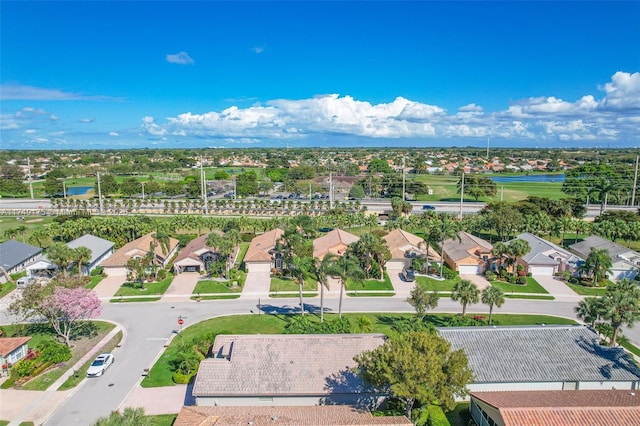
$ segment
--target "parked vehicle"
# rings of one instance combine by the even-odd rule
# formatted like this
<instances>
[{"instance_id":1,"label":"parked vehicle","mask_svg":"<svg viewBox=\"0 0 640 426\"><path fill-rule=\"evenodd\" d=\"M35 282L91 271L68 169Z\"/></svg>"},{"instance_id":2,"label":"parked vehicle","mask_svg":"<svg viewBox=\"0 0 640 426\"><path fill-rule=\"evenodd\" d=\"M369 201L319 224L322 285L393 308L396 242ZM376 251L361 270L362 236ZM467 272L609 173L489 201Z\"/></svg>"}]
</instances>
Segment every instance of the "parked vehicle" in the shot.
<instances>
[{"instance_id":1,"label":"parked vehicle","mask_svg":"<svg viewBox=\"0 0 640 426\"><path fill-rule=\"evenodd\" d=\"M102 353L93 361L91 365L87 371L87 377L98 377L104 374L107 368L113 364L115 360L114 356L109 353Z\"/></svg>"},{"instance_id":2,"label":"parked vehicle","mask_svg":"<svg viewBox=\"0 0 640 426\"><path fill-rule=\"evenodd\" d=\"M437 209L435 207L431 205L426 204L422 206L422 210L433 210Z\"/></svg>"},{"instance_id":3,"label":"parked vehicle","mask_svg":"<svg viewBox=\"0 0 640 426\"><path fill-rule=\"evenodd\" d=\"M411 269L404 269L402 272L402 279L406 282L414 282L415 280L415 274L413 270Z\"/></svg>"}]
</instances>

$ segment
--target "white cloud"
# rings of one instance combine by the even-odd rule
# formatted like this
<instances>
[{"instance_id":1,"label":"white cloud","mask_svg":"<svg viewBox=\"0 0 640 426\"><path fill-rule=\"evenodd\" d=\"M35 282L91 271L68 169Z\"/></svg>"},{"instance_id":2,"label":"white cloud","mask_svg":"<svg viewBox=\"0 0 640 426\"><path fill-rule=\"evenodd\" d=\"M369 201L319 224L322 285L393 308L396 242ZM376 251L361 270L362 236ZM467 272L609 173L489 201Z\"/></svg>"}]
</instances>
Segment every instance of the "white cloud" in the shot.
<instances>
[{"instance_id":1,"label":"white cloud","mask_svg":"<svg viewBox=\"0 0 640 426\"><path fill-rule=\"evenodd\" d=\"M483 110L483 108L482 107L475 104L475 103L471 103L469 104L459 108L459 111L464 112L482 112Z\"/></svg>"},{"instance_id":2,"label":"white cloud","mask_svg":"<svg viewBox=\"0 0 640 426\"><path fill-rule=\"evenodd\" d=\"M25 132L25 134L32 134L36 133L36 130L34 129L26 129Z\"/></svg>"},{"instance_id":3,"label":"white cloud","mask_svg":"<svg viewBox=\"0 0 640 426\"><path fill-rule=\"evenodd\" d=\"M265 49L264 48L260 46L255 46L257 47L253 47L253 51L257 54L259 54L263 53Z\"/></svg>"},{"instance_id":4,"label":"white cloud","mask_svg":"<svg viewBox=\"0 0 640 426\"><path fill-rule=\"evenodd\" d=\"M170 63L178 64L183 65L193 64L196 62L189 56L190 55L186 52L183 51L175 54L167 54L166 57L166 61Z\"/></svg>"},{"instance_id":5,"label":"white cloud","mask_svg":"<svg viewBox=\"0 0 640 426\"><path fill-rule=\"evenodd\" d=\"M95 121L95 119L93 118L83 118L78 120L79 123L91 123Z\"/></svg>"},{"instance_id":6,"label":"white cloud","mask_svg":"<svg viewBox=\"0 0 640 426\"><path fill-rule=\"evenodd\" d=\"M112 132L109 132L109 135L113 137L118 137L119 135L119 133L114 131L110 131Z\"/></svg>"},{"instance_id":7,"label":"white cloud","mask_svg":"<svg viewBox=\"0 0 640 426\"><path fill-rule=\"evenodd\" d=\"M58 101L81 100L106 101L122 101L125 99L118 97L114 97L99 95L87 95L55 89L44 88L19 84L0 84L0 100L35 100Z\"/></svg>"},{"instance_id":8,"label":"white cloud","mask_svg":"<svg viewBox=\"0 0 640 426\"><path fill-rule=\"evenodd\" d=\"M52 121L56 121L60 118L54 114L51 114L49 118Z\"/></svg>"},{"instance_id":9,"label":"white cloud","mask_svg":"<svg viewBox=\"0 0 640 426\"><path fill-rule=\"evenodd\" d=\"M601 101L600 105L605 109L621 110L626 109L640 109L640 72L630 73L618 71L612 77L610 82L605 84L603 89L606 93L605 98Z\"/></svg>"}]
</instances>

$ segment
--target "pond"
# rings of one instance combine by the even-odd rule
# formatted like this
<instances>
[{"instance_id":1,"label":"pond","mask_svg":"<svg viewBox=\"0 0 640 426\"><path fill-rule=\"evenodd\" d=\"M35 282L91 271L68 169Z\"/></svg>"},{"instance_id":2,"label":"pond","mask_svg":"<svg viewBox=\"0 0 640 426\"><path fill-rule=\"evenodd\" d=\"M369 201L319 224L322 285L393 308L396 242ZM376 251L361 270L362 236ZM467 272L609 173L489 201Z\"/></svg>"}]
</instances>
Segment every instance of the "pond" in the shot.
<instances>
[{"instance_id":1,"label":"pond","mask_svg":"<svg viewBox=\"0 0 640 426\"><path fill-rule=\"evenodd\" d=\"M491 179L495 182L499 183L520 182L536 182L540 183L559 182L564 182L565 178L565 174L535 174L531 175L526 175L504 176L491 176Z\"/></svg>"},{"instance_id":2,"label":"pond","mask_svg":"<svg viewBox=\"0 0 640 426\"><path fill-rule=\"evenodd\" d=\"M95 187L92 186L73 186L75 187L70 187L66 188L66 192L68 196L77 195L83 195L87 193Z\"/></svg>"}]
</instances>

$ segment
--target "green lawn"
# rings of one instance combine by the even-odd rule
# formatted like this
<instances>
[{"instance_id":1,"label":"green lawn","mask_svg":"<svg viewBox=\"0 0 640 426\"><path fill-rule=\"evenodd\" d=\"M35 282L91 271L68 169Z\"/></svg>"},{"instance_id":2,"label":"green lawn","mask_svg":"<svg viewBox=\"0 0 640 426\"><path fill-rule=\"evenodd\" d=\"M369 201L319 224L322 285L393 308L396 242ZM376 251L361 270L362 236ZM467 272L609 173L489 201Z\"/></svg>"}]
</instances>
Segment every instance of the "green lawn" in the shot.
<instances>
[{"instance_id":1,"label":"green lawn","mask_svg":"<svg viewBox=\"0 0 640 426\"><path fill-rule=\"evenodd\" d=\"M640 357L640 348L636 346L629 342L624 341L619 344L629 351L639 357Z\"/></svg>"},{"instance_id":2,"label":"green lawn","mask_svg":"<svg viewBox=\"0 0 640 426\"><path fill-rule=\"evenodd\" d=\"M90 289L94 289L101 280L105 278L104 277L103 275L94 275L96 276L91 276L91 280L89 284L85 285L85 288Z\"/></svg>"},{"instance_id":3,"label":"green lawn","mask_svg":"<svg viewBox=\"0 0 640 426\"><path fill-rule=\"evenodd\" d=\"M600 296L605 294L607 287L590 287L579 284L574 284L565 282L565 284L578 294L588 296Z\"/></svg>"},{"instance_id":4,"label":"green lawn","mask_svg":"<svg viewBox=\"0 0 640 426\"><path fill-rule=\"evenodd\" d=\"M16 288L16 284L13 282L7 282L3 284L0 284L0 298L4 297Z\"/></svg>"},{"instance_id":5,"label":"green lawn","mask_svg":"<svg viewBox=\"0 0 640 426\"><path fill-rule=\"evenodd\" d=\"M238 286L236 287L230 286L228 282L222 282L210 280L199 280L196 286L193 291L193 294L196 295L199 293L239 293L242 291L242 287Z\"/></svg>"},{"instance_id":6,"label":"green lawn","mask_svg":"<svg viewBox=\"0 0 640 426\"><path fill-rule=\"evenodd\" d=\"M507 298L520 299L541 300L555 300L555 297L548 295L527 294L525 295L519 294L521 295L511 294L506 294L505 297Z\"/></svg>"},{"instance_id":7,"label":"green lawn","mask_svg":"<svg viewBox=\"0 0 640 426\"><path fill-rule=\"evenodd\" d=\"M429 291L434 291L443 292L452 291L454 285L461 279L457 278L453 279L436 280L428 277L422 276L417 276L416 281L419 285Z\"/></svg>"},{"instance_id":8,"label":"green lawn","mask_svg":"<svg viewBox=\"0 0 640 426\"><path fill-rule=\"evenodd\" d=\"M361 291L380 290L388 290L393 291L394 289L390 279L386 272L384 275L384 280L380 280L374 279L366 280L361 283L356 283L350 280L347 280L346 287L347 290Z\"/></svg>"},{"instance_id":9,"label":"green lawn","mask_svg":"<svg viewBox=\"0 0 640 426\"><path fill-rule=\"evenodd\" d=\"M144 288L135 288L133 283L124 283L116 293L114 296L139 296L158 295L162 295L167 289L171 283L173 279L173 275L170 273L168 273L166 278L162 280L157 282L147 283L144 284ZM142 299L133 299L139 301Z\"/></svg>"},{"instance_id":10,"label":"green lawn","mask_svg":"<svg viewBox=\"0 0 640 426\"><path fill-rule=\"evenodd\" d=\"M228 316L210 319L190 326L184 329L181 334L175 336L168 347L152 367L149 374L142 382L143 387L173 386L172 373L169 363L178 354L180 342L189 342L197 337L209 334L277 334L284 332L284 328L287 324L287 315L270 314L254 315L242 315ZM493 314L493 322L497 325L529 325L552 324L576 324L575 320L557 317L541 315L519 315ZM355 314L343 314L354 323L361 317L367 317L371 322L371 332L389 334L393 332L394 323L401 319L414 317L414 314L382 313L372 313L366 314L359 313ZM457 314L433 314L425 316L425 321L437 326L445 326L450 318ZM325 314L326 320L332 320L337 318L337 314ZM319 321L318 316L310 315L313 320Z\"/></svg>"},{"instance_id":11,"label":"green lawn","mask_svg":"<svg viewBox=\"0 0 640 426\"><path fill-rule=\"evenodd\" d=\"M271 276L270 292L272 293L276 292L293 291L299 291L299 286L292 278L284 277L275 277ZM318 285L316 279L306 278L303 285L303 292L316 291L318 290Z\"/></svg>"},{"instance_id":12,"label":"green lawn","mask_svg":"<svg viewBox=\"0 0 640 426\"><path fill-rule=\"evenodd\" d=\"M491 281L491 284L501 289L505 294L512 293L524 293L545 294L549 294L536 280L531 277L527 277L527 283L523 285L519 284L513 284L502 281Z\"/></svg>"},{"instance_id":13,"label":"green lawn","mask_svg":"<svg viewBox=\"0 0 640 426\"><path fill-rule=\"evenodd\" d=\"M237 267L242 264L243 261L250 244L251 243L245 242L241 242L239 245L239 251L236 262Z\"/></svg>"},{"instance_id":14,"label":"green lawn","mask_svg":"<svg viewBox=\"0 0 640 426\"><path fill-rule=\"evenodd\" d=\"M146 416L144 417L152 422L150 424L154 426L172 426L174 422L177 417L177 414L167 414L163 415L154 415Z\"/></svg>"}]
</instances>

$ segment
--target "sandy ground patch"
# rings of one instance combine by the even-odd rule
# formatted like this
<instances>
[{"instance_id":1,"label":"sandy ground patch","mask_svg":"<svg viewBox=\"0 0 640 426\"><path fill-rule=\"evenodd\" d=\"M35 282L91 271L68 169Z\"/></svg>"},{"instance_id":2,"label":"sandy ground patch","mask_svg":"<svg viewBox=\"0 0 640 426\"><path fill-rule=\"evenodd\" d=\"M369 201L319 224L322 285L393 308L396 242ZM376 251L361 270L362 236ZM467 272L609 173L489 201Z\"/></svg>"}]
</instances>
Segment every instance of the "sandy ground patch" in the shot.
<instances>
[{"instance_id":1,"label":"sandy ground patch","mask_svg":"<svg viewBox=\"0 0 640 426\"><path fill-rule=\"evenodd\" d=\"M24 221L27 223L42 222L44 220L41 218L35 218L37 219L32 219Z\"/></svg>"}]
</instances>

